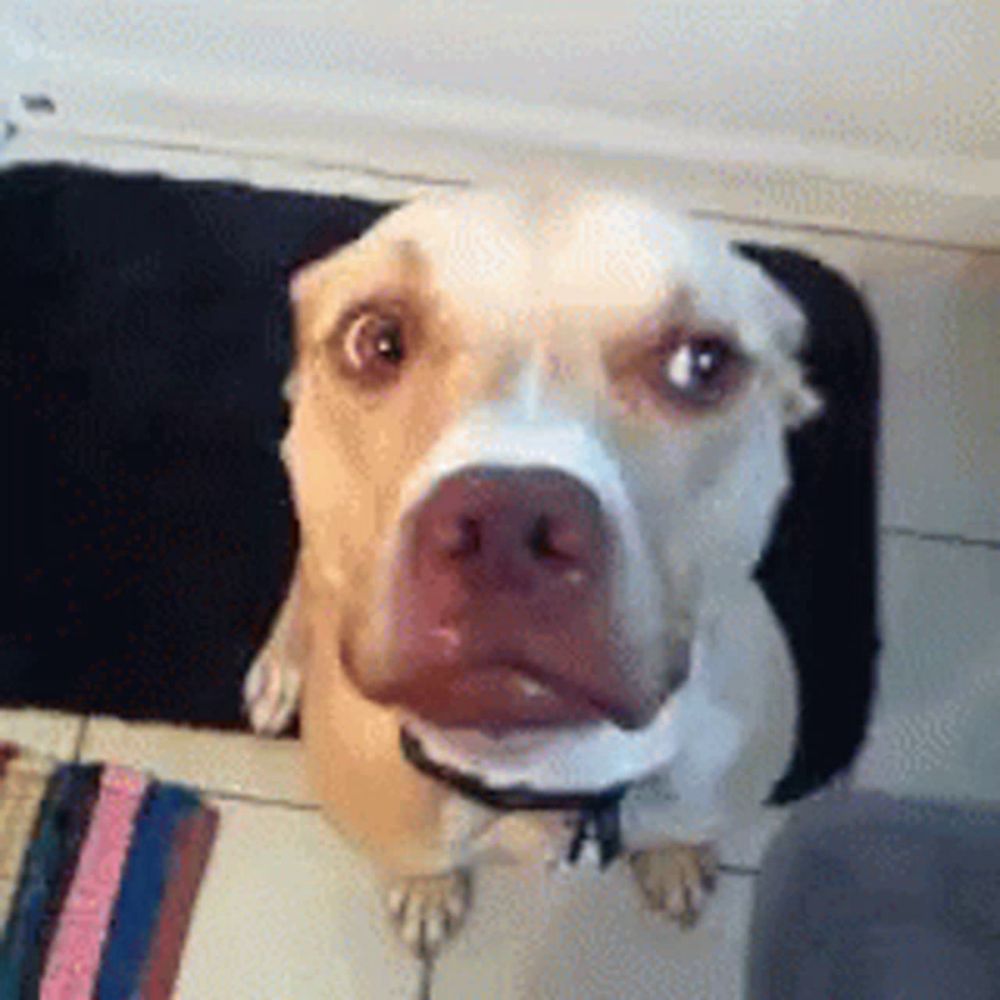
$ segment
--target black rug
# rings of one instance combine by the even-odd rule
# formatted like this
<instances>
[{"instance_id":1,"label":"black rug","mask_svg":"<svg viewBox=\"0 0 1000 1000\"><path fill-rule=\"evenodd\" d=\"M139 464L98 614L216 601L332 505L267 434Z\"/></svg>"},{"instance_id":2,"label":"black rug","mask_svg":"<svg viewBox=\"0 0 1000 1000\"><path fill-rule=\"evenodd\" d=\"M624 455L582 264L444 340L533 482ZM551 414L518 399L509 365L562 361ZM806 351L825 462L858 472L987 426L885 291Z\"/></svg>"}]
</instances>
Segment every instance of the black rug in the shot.
<instances>
[{"instance_id":1,"label":"black rug","mask_svg":"<svg viewBox=\"0 0 1000 1000\"><path fill-rule=\"evenodd\" d=\"M286 277L296 263L355 237L390 206L215 183L195 183L43 165L0 172L0 292L4 318L0 338L0 702L228 727L241 727L240 680L283 595L295 545L294 521L277 449L287 415L280 391L290 358ZM798 753L778 795L791 798L814 788L847 763L859 745L869 708L876 648L875 487L878 368L875 332L857 293L837 274L796 252L744 247L803 303L811 325L808 359L814 382L828 399L825 416L797 434L792 444L795 487L760 573L797 654L803 709Z\"/></svg>"}]
</instances>

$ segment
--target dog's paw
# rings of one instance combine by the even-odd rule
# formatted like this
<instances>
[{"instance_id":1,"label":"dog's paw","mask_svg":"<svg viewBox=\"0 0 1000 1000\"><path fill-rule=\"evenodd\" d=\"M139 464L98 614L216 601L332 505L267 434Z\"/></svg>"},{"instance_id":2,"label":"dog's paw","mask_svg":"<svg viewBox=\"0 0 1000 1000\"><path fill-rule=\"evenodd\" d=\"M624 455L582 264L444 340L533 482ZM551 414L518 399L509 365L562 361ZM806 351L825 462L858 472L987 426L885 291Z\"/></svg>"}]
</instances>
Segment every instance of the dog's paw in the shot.
<instances>
[{"instance_id":1,"label":"dog's paw","mask_svg":"<svg viewBox=\"0 0 1000 1000\"><path fill-rule=\"evenodd\" d=\"M243 688L243 699L244 709L254 732L263 735L277 735L289 726L297 711L301 686L301 677L299 669L268 656L266 650L252 665L245 678Z\"/></svg>"},{"instance_id":2,"label":"dog's paw","mask_svg":"<svg viewBox=\"0 0 1000 1000\"><path fill-rule=\"evenodd\" d=\"M403 942L421 958L433 957L447 941L453 938L464 922L471 901L471 878L468 871L460 869L439 875L412 877L398 882L390 889L388 897L389 910L394 924Z\"/></svg>"},{"instance_id":3,"label":"dog's paw","mask_svg":"<svg viewBox=\"0 0 1000 1000\"><path fill-rule=\"evenodd\" d=\"M629 860L635 878L647 903L653 910L667 914L685 928L693 926L704 907L708 894L714 889L718 871L718 856L712 843L690 843L675 841L660 847L631 854Z\"/></svg>"}]
</instances>

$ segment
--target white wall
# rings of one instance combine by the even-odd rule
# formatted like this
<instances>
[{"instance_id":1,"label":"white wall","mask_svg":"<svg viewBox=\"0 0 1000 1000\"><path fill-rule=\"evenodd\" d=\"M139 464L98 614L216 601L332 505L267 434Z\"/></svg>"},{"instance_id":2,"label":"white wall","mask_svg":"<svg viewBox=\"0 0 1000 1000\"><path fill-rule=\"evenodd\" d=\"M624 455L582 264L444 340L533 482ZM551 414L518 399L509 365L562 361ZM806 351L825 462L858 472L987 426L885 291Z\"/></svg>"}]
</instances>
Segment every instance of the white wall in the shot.
<instances>
[{"instance_id":1,"label":"white wall","mask_svg":"<svg viewBox=\"0 0 1000 1000\"><path fill-rule=\"evenodd\" d=\"M9 6L3 25L9 52L4 89L19 120L30 128L49 128L463 179L556 157L674 189L693 207L753 217L836 225L976 244L1000 244L1000 5L989 0L810 0L641 0L461 2L304 2L20 0ZM32 115L21 108L19 94L46 93L55 101L55 115Z\"/></svg>"}]
</instances>

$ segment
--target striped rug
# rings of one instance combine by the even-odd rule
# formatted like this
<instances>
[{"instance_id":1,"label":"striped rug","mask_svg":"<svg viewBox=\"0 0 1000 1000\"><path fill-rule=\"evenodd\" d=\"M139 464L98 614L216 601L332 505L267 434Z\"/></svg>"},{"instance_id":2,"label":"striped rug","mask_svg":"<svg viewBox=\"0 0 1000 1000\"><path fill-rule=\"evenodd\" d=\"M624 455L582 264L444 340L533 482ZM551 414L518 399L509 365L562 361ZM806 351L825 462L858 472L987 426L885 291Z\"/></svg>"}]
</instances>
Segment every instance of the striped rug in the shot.
<instances>
[{"instance_id":1,"label":"striped rug","mask_svg":"<svg viewBox=\"0 0 1000 1000\"><path fill-rule=\"evenodd\" d=\"M59 764L0 740L0 984L2 1000L147 1000L171 997L190 917L216 833L218 813L187 788L159 782L140 772L111 764Z\"/></svg>"}]
</instances>

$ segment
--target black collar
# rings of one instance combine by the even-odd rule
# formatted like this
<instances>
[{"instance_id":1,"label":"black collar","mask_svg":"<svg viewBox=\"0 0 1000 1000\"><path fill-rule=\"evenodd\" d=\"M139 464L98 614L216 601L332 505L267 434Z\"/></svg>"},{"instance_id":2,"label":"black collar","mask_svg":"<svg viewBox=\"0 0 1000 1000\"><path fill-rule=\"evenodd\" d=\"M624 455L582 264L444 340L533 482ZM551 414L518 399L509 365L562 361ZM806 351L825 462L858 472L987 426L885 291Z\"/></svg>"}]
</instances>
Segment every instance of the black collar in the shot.
<instances>
[{"instance_id":1,"label":"black collar","mask_svg":"<svg viewBox=\"0 0 1000 1000\"><path fill-rule=\"evenodd\" d=\"M585 841L592 838L597 844L602 869L611 863L622 850L619 812L621 801L629 786L626 782L594 792L554 792L537 790L523 785L495 788L468 774L429 759L415 736L403 727L400 731L401 750L405 758L422 773L453 788L464 796L499 810L554 810L578 813L578 825L569 849L568 860L573 864L580 858Z\"/></svg>"}]
</instances>

